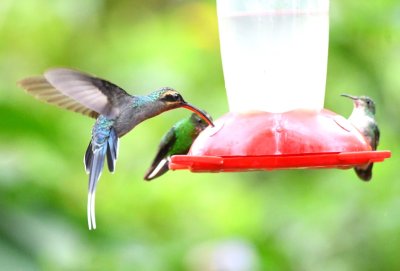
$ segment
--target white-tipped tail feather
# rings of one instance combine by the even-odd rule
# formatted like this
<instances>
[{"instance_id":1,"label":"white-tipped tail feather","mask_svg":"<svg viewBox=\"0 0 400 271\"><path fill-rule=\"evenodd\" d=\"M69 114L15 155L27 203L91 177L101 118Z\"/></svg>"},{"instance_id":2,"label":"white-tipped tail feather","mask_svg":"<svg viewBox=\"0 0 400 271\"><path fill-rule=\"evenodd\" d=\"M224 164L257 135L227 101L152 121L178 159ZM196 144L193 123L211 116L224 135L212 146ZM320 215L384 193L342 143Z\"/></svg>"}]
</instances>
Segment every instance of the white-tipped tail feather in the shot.
<instances>
[{"instance_id":1,"label":"white-tipped tail feather","mask_svg":"<svg viewBox=\"0 0 400 271\"><path fill-rule=\"evenodd\" d=\"M168 162L169 162L167 158L162 159L160 162L146 177L147 180L150 180L164 173L168 168Z\"/></svg>"},{"instance_id":2,"label":"white-tipped tail feather","mask_svg":"<svg viewBox=\"0 0 400 271\"><path fill-rule=\"evenodd\" d=\"M96 229L95 209L95 193L93 193L89 192L88 195L87 215L88 220L88 224L89 230Z\"/></svg>"},{"instance_id":3,"label":"white-tipped tail feather","mask_svg":"<svg viewBox=\"0 0 400 271\"><path fill-rule=\"evenodd\" d=\"M88 224L89 230L96 229L95 206L95 197L96 187L102 172L106 155L107 155L108 165L110 171L112 172L115 168L115 164L117 156L118 146L118 138L113 128L110 128L110 134L106 141L101 144L97 143L92 139L92 141L89 145L85 155L84 162L86 171L89 173L88 196L87 205L87 210Z\"/></svg>"},{"instance_id":4,"label":"white-tipped tail feather","mask_svg":"<svg viewBox=\"0 0 400 271\"><path fill-rule=\"evenodd\" d=\"M91 162L89 177L89 184L88 201L87 205L88 213L88 225L90 230L96 228L95 213L95 197L96 187L101 174L104 163L105 156L107 148L107 144L103 144L102 146L98 146L93 152L93 156Z\"/></svg>"}]
</instances>

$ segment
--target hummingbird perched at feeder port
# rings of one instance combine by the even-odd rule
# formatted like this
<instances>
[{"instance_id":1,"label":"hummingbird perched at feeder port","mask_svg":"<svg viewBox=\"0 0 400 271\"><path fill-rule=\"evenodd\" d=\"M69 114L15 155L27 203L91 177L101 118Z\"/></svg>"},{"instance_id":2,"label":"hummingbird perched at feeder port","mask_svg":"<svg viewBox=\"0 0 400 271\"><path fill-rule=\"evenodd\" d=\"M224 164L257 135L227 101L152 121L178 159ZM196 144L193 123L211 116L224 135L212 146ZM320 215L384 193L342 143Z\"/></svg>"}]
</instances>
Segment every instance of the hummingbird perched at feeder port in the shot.
<instances>
[{"instance_id":1,"label":"hummingbird perched at feeder port","mask_svg":"<svg viewBox=\"0 0 400 271\"><path fill-rule=\"evenodd\" d=\"M95 214L95 190L104 165L104 161L106 157L109 171L114 173L118 147L118 139L130 131L141 122L169 110L184 107L197 114L209 124L213 125L212 121L199 109L185 101L177 91L168 87L162 88L144 96L129 95L125 90L110 82L89 74L66 68L48 69L42 76L29 77L19 81L19 85L36 98L72 111L78 112L96 119L92 132L92 137L84 157L84 163L86 171L89 175L87 214L89 229L96 229Z\"/></svg>"},{"instance_id":2,"label":"hummingbird perched at feeder port","mask_svg":"<svg viewBox=\"0 0 400 271\"><path fill-rule=\"evenodd\" d=\"M197 137L209 124L206 122L196 114L192 113L191 116L176 123L162 138L158 148L158 151L150 167L145 174L144 179L149 181L162 175L166 173L169 169L169 165L170 157L174 155L183 154L187 154L193 142ZM211 116L210 116L205 112L203 113L211 120L212 120Z\"/></svg>"},{"instance_id":3,"label":"hummingbird perched at feeder port","mask_svg":"<svg viewBox=\"0 0 400 271\"><path fill-rule=\"evenodd\" d=\"M349 118L348 119L352 124L364 137L366 141L371 147L372 150L376 150L379 143L380 132L377 124L375 118L375 105L374 101L370 98L366 96L352 96L347 94L343 94L340 96L346 97L352 99L354 104L354 108ZM369 163L361 166L356 166L354 169L359 178L365 181L369 181L372 177L372 173L373 163Z\"/></svg>"}]
</instances>

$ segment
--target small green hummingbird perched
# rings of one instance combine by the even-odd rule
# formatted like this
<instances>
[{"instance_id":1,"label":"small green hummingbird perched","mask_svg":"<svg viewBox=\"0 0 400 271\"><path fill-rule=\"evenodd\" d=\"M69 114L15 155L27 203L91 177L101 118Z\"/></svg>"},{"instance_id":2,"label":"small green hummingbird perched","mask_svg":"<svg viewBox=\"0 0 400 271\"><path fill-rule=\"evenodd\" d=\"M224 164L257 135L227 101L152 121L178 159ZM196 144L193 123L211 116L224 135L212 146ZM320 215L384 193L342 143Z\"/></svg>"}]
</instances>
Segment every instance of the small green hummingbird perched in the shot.
<instances>
[{"instance_id":1,"label":"small green hummingbird perched","mask_svg":"<svg viewBox=\"0 0 400 271\"><path fill-rule=\"evenodd\" d=\"M171 88L165 87L143 96L130 95L121 88L110 82L85 73L65 68L48 69L43 76L30 77L20 81L19 85L29 93L39 99L72 111L78 112L96 119L92 132L92 137L84 157L85 170L89 175L89 187L87 211L89 229L96 229L95 214L95 194L96 186L103 168L105 157L107 157L107 163L110 172L114 172L118 146L118 139L130 131L141 122L169 110L182 107L190 110L201 116L208 124L213 125L212 121L199 109L186 102L178 92Z\"/></svg>"},{"instance_id":2,"label":"small green hummingbird perched","mask_svg":"<svg viewBox=\"0 0 400 271\"><path fill-rule=\"evenodd\" d=\"M144 179L149 181L164 174L169 170L169 165L170 157L174 155L181 154L187 154L193 142L197 137L209 124L206 122L196 114L192 113L191 116L176 123L162 138L158 148L158 152L155 157L150 167L146 173ZM212 120L211 116L204 112L205 116L206 114L210 120Z\"/></svg>"},{"instance_id":3,"label":"small green hummingbird perched","mask_svg":"<svg viewBox=\"0 0 400 271\"><path fill-rule=\"evenodd\" d=\"M372 150L376 150L379 143L380 132L375 119L375 105L374 101L370 98L365 96L353 96L346 94L342 94L342 96L352 99L354 103L354 108L349 118L349 120L352 124L364 137L367 142L371 147ZM358 166L354 168L359 178L365 181L369 181L372 177L373 162L362 166Z\"/></svg>"}]
</instances>

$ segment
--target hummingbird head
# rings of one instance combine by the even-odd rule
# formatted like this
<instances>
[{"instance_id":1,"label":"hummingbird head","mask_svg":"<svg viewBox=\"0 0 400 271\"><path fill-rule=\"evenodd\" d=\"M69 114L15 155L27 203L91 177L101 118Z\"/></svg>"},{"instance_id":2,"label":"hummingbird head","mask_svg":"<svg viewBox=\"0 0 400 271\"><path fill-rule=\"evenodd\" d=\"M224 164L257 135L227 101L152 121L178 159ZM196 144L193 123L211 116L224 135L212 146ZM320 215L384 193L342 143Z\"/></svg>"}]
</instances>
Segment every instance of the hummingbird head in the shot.
<instances>
[{"instance_id":1,"label":"hummingbird head","mask_svg":"<svg viewBox=\"0 0 400 271\"><path fill-rule=\"evenodd\" d=\"M180 94L180 93L175 90L171 88L165 87L167 88L162 88L162 89L158 91L158 100L160 101L166 106L170 109L181 107L181 104L185 102L183 98Z\"/></svg>"},{"instance_id":2,"label":"hummingbird head","mask_svg":"<svg viewBox=\"0 0 400 271\"><path fill-rule=\"evenodd\" d=\"M158 101L162 103L162 105L160 105L166 109L164 110L169 110L182 107L190 110L196 114L201 118L208 124L212 126L214 126L211 117L202 110L190 104L185 101L180 93L173 89L168 87L166 87L156 92L158 97L157 98Z\"/></svg>"},{"instance_id":3,"label":"hummingbird head","mask_svg":"<svg viewBox=\"0 0 400 271\"><path fill-rule=\"evenodd\" d=\"M190 120L195 126L198 131L199 132L203 130L209 125L205 120L195 113L192 113ZM200 110L204 113L205 116L212 121L212 117L206 112L204 110Z\"/></svg>"},{"instance_id":4,"label":"hummingbird head","mask_svg":"<svg viewBox=\"0 0 400 271\"><path fill-rule=\"evenodd\" d=\"M364 110L373 114L375 114L375 105L374 101L370 98L366 96L354 96L346 94L341 94L341 96L349 98L353 100L355 108L359 108Z\"/></svg>"}]
</instances>

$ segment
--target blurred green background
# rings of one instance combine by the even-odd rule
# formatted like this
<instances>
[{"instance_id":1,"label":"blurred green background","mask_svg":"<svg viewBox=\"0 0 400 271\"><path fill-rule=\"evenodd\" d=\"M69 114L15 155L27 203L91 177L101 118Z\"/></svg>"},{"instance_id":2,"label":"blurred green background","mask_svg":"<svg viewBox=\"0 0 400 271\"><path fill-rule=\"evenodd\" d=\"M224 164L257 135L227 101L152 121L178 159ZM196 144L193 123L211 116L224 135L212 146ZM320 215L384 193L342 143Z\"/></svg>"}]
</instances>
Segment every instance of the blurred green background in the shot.
<instances>
[{"instance_id":1,"label":"blurred green background","mask_svg":"<svg viewBox=\"0 0 400 271\"><path fill-rule=\"evenodd\" d=\"M379 148L392 150L394 157L374 166L374 178L369 184L359 181L352 170L312 170L211 174L192 174L188 172L172 172L150 183L141 180L154 155L160 138L176 121L190 114L182 109L169 112L143 123L121 141L116 174L103 173L97 192L97 230L88 232L86 215L87 177L83 169L82 158L89 141L93 120L35 100L16 86L16 81L27 76L42 73L47 67L62 66L71 67L92 73L116 83L132 93L143 94L162 86L171 86L181 91L187 100L205 109L217 118L228 111L220 57L215 2L210 0L194 1L29 0L1 0L0 8L0 270L217 270L206 266L226 258L237 267L244 263L248 269L217 269L227 270L400 270L400 180L395 170L399 168L400 100L400 2L396 0L366 2L341 0L331 1L331 18L329 60L325 107L345 116L350 115L352 104L338 95L343 92L373 97L377 105L377 119L381 128L381 142Z\"/></svg>"}]
</instances>

